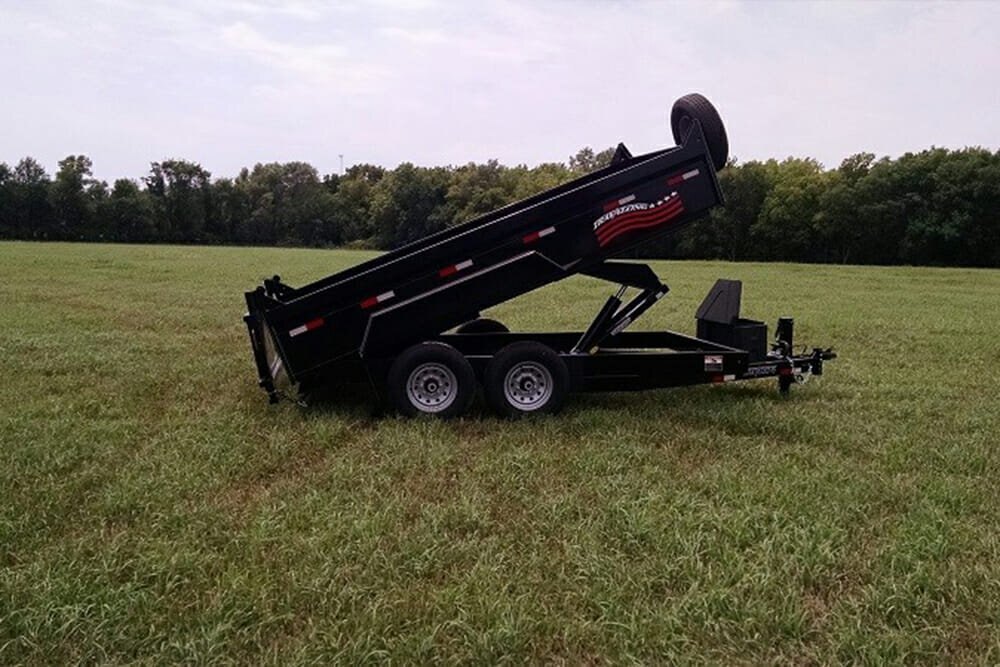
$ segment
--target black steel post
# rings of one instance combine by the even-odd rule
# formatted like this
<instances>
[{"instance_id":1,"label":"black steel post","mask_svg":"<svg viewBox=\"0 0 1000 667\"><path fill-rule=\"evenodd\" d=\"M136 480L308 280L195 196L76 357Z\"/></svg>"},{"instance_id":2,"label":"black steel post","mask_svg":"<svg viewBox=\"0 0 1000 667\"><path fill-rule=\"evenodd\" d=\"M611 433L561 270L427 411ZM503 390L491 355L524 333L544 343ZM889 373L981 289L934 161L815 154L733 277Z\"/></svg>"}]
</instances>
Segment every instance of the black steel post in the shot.
<instances>
[{"instance_id":1,"label":"black steel post","mask_svg":"<svg viewBox=\"0 0 1000 667\"><path fill-rule=\"evenodd\" d=\"M794 319L790 317L782 317L778 319L776 328L775 339L776 345L780 345L782 353L787 356L792 354L794 342Z\"/></svg>"}]
</instances>

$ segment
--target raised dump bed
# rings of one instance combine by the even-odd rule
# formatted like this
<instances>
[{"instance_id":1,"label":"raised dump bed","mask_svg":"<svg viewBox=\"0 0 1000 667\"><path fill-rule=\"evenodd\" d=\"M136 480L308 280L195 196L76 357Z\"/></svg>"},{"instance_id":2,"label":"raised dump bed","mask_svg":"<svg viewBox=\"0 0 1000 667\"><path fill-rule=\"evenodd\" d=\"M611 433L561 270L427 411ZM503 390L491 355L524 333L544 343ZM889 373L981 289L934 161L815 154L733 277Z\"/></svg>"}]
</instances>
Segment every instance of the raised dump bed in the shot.
<instances>
[{"instance_id":1,"label":"raised dump bed","mask_svg":"<svg viewBox=\"0 0 1000 667\"><path fill-rule=\"evenodd\" d=\"M758 343L764 325L739 318L739 283L720 283L702 306L698 339L675 333L629 333L624 330L669 290L645 264L608 261L651 239L678 230L723 201L715 171L726 164L728 145L723 122L707 99L694 93L677 100L670 119L678 146L634 157L621 143L608 167L301 287L286 286L277 275L246 295L248 327L260 384L276 402L285 384L369 382L404 413L453 416L466 411L480 383L492 408L505 415L556 411L570 391L638 389L774 376L786 392L795 377L822 372L822 362L834 355L819 350L793 357L790 322L778 330L786 336L768 353ZM620 285L585 333L514 334L497 322L479 319L480 311L579 272ZM628 287L639 291L627 304L621 301ZM736 344L753 338L754 350L742 349ZM737 307L712 305L720 299Z\"/></svg>"}]
</instances>

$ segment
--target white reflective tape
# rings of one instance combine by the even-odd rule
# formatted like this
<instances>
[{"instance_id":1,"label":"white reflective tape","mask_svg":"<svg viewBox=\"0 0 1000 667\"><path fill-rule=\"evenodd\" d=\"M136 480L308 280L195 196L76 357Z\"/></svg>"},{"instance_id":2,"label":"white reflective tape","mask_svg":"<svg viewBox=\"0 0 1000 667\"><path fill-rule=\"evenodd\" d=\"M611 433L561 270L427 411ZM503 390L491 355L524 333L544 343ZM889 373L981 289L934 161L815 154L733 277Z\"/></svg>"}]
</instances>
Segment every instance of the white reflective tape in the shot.
<instances>
[{"instance_id":1,"label":"white reflective tape","mask_svg":"<svg viewBox=\"0 0 1000 667\"><path fill-rule=\"evenodd\" d=\"M699 169L695 169L689 171L682 174L682 179L687 180L694 177L699 175L700 173Z\"/></svg>"},{"instance_id":2,"label":"white reflective tape","mask_svg":"<svg viewBox=\"0 0 1000 667\"><path fill-rule=\"evenodd\" d=\"M632 194L618 200L618 205L621 206L629 203L635 200L637 195Z\"/></svg>"},{"instance_id":3,"label":"white reflective tape","mask_svg":"<svg viewBox=\"0 0 1000 667\"><path fill-rule=\"evenodd\" d=\"M737 378L734 374L728 374L724 375L724 381L733 381Z\"/></svg>"},{"instance_id":4,"label":"white reflective tape","mask_svg":"<svg viewBox=\"0 0 1000 667\"><path fill-rule=\"evenodd\" d=\"M395 295L394 291L388 291L375 297L376 303L381 303L390 299L394 297Z\"/></svg>"},{"instance_id":5,"label":"white reflective tape","mask_svg":"<svg viewBox=\"0 0 1000 667\"><path fill-rule=\"evenodd\" d=\"M455 265L455 270L460 271L470 267L474 264L471 259L459 263Z\"/></svg>"},{"instance_id":6,"label":"white reflective tape","mask_svg":"<svg viewBox=\"0 0 1000 667\"><path fill-rule=\"evenodd\" d=\"M277 357L271 365L270 370L272 378L276 378L277 374L280 372L282 364L280 357Z\"/></svg>"},{"instance_id":7,"label":"white reflective tape","mask_svg":"<svg viewBox=\"0 0 1000 667\"><path fill-rule=\"evenodd\" d=\"M611 331L611 335L616 335L618 334L631 324L632 320L627 316L622 322Z\"/></svg>"},{"instance_id":8,"label":"white reflective tape","mask_svg":"<svg viewBox=\"0 0 1000 667\"><path fill-rule=\"evenodd\" d=\"M544 229L543 229L538 232L538 237L543 237L551 234L555 232L556 231L554 227L548 227Z\"/></svg>"},{"instance_id":9,"label":"white reflective tape","mask_svg":"<svg viewBox=\"0 0 1000 667\"><path fill-rule=\"evenodd\" d=\"M293 329L289 331L289 336L294 337L307 332L308 330L307 325L303 325Z\"/></svg>"}]
</instances>

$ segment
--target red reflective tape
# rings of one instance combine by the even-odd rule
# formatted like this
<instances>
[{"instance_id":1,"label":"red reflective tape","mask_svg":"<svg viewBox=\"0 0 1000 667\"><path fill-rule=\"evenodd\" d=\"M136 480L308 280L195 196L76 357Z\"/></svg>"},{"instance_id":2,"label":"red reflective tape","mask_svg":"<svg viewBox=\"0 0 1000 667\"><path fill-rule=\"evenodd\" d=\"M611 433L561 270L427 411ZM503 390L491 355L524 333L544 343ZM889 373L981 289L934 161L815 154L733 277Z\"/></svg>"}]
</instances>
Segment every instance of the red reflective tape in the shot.
<instances>
[{"instance_id":1,"label":"red reflective tape","mask_svg":"<svg viewBox=\"0 0 1000 667\"><path fill-rule=\"evenodd\" d=\"M787 376L793 374L793 367L789 366L784 366L778 369L779 375Z\"/></svg>"},{"instance_id":2,"label":"red reflective tape","mask_svg":"<svg viewBox=\"0 0 1000 667\"><path fill-rule=\"evenodd\" d=\"M554 227L551 226L537 231L527 235L523 238L523 242L526 244L532 243L536 241L540 238L552 234L556 231Z\"/></svg>"},{"instance_id":3,"label":"red reflective tape","mask_svg":"<svg viewBox=\"0 0 1000 667\"><path fill-rule=\"evenodd\" d=\"M604 204L604 211L608 212L618 207L623 206L630 203L636 199L636 194L631 194L621 198Z\"/></svg>"},{"instance_id":4,"label":"red reflective tape","mask_svg":"<svg viewBox=\"0 0 1000 667\"><path fill-rule=\"evenodd\" d=\"M360 304L362 308L367 309L384 302L394 297L395 295L394 291L391 290L364 300Z\"/></svg>"},{"instance_id":5,"label":"red reflective tape","mask_svg":"<svg viewBox=\"0 0 1000 667\"><path fill-rule=\"evenodd\" d=\"M473 264L472 259L463 261L451 266L439 270L439 276L443 278L447 277L472 266Z\"/></svg>"},{"instance_id":6,"label":"red reflective tape","mask_svg":"<svg viewBox=\"0 0 1000 667\"><path fill-rule=\"evenodd\" d=\"M314 330L324 325L325 322L323 318L316 318L304 324L289 331L289 336L294 337L303 334L309 331Z\"/></svg>"},{"instance_id":7,"label":"red reflective tape","mask_svg":"<svg viewBox=\"0 0 1000 667\"><path fill-rule=\"evenodd\" d=\"M693 169L682 173L672 176L667 179L667 184L672 186L683 182L699 175L701 170L697 169Z\"/></svg>"},{"instance_id":8,"label":"red reflective tape","mask_svg":"<svg viewBox=\"0 0 1000 667\"><path fill-rule=\"evenodd\" d=\"M724 383L725 381L725 376L722 374L714 374L711 379L712 383Z\"/></svg>"}]
</instances>

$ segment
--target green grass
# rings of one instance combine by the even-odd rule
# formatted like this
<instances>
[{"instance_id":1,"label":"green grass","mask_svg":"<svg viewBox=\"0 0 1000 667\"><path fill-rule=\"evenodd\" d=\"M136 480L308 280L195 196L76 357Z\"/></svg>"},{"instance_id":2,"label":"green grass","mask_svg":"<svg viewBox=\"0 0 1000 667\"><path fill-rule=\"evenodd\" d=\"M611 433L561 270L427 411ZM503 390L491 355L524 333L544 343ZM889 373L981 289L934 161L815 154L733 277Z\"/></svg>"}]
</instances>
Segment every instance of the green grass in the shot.
<instances>
[{"instance_id":1,"label":"green grass","mask_svg":"<svg viewBox=\"0 0 1000 667\"><path fill-rule=\"evenodd\" d=\"M299 284L361 260L363 253L308 250L0 243L0 626L0 664L91 662L276 662L839 663L1000 662L1000 378L995 367L1000 349L1000 271L706 263L655 263L674 291L639 324L693 332L693 311L716 277L742 278L746 315L768 320L795 314L799 342L835 346L841 355L824 376L782 400L773 381L650 392L576 396L558 417L506 424L483 413L449 423L376 417L363 399L303 410L292 404L269 406L257 388L243 323L242 291L274 272ZM582 328L608 294L601 282L581 277L534 293L489 313L521 329Z\"/></svg>"}]
</instances>

